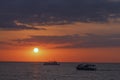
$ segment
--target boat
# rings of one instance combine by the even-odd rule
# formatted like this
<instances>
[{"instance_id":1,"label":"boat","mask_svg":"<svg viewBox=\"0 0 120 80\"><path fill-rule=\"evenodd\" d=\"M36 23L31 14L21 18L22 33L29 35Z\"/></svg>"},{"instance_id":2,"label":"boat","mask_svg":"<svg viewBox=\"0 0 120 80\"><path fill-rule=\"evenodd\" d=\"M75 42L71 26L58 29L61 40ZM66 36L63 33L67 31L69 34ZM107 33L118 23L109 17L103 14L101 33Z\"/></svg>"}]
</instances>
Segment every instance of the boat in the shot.
<instances>
[{"instance_id":1,"label":"boat","mask_svg":"<svg viewBox=\"0 0 120 80\"><path fill-rule=\"evenodd\" d=\"M50 61L52 62L44 62L43 65L59 65L61 64L55 61Z\"/></svg>"},{"instance_id":2,"label":"boat","mask_svg":"<svg viewBox=\"0 0 120 80\"><path fill-rule=\"evenodd\" d=\"M79 64L76 68L77 70L90 71L96 71L96 65L92 64Z\"/></svg>"}]
</instances>

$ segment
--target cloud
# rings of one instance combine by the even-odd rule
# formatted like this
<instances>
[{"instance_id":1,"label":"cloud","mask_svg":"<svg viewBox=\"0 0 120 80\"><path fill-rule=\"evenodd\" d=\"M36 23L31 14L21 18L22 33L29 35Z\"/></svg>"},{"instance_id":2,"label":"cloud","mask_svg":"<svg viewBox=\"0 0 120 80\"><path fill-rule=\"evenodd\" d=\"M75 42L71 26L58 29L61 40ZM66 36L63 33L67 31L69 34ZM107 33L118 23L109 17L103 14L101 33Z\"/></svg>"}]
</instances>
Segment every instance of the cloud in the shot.
<instances>
[{"instance_id":1,"label":"cloud","mask_svg":"<svg viewBox=\"0 0 120 80\"><path fill-rule=\"evenodd\" d=\"M6 23L3 19L3 22L1 19L0 23L1 21L0 26L0 30L13 30L11 31L16 30L14 31L21 30L47 30L44 28L37 28L31 25L21 23L15 20L16 21L7 21L6 19Z\"/></svg>"},{"instance_id":2,"label":"cloud","mask_svg":"<svg viewBox=\"0 0 120 80\"><path fill-rule=\"evenodd\" d=\"M0 49L7 49L11 47L12 45L13 47L13 43L2 41L0 41Z\"/></svg>"},{"instance_id":3,"label":"cloud","mask_svg":"<svg viewBox=\"0 0 120 80\"><path fill-rule=\"evenodd\" d=\"M111 2L111 0L91 0L93 1L87 0L10 0L0 0L0 28L4 30L21 30L28 29L36 30L40 29L35 27L35 26L46 25L59 25L72 24L76 22L83 22L87 23L96 22L102 23L109 22L109 19L115 19L120 17L120 3L118 0L115 2ZM27 24L32 26L34 27L30 27L23 25L19 26L14 23L15 20L22 23L23 24ZM43 28L42 29L43 31Z\"/></svg>"},{"instance_id":4,"label":"cloud","mask_svg":"<svg viewBox=\"0 0 120 80\"><path fill-rule=\"evenodd\" d=\"M120 47L120 34L103 35L87 34L83 36L76 34L75 35L71 35L57 36L31 36L30 38L22 39L12 40L19 43L20 44L24 44L22 45L26 44L30 44L33 43L33 44L35 43L41 45L43 44L46 45L44 44L49 45L54 45L54 48L86 48L101 47Z\"/></svg>"},{"instance_id":5,"label":"cloud","mask_svg":"<svg viewBox=\"0 0 120 80\"><path fill-rule=\"evenodd\" d=\"M109 0L107 1L114 2L120 2L120 0Z\"/></svg>"}]
</instances>

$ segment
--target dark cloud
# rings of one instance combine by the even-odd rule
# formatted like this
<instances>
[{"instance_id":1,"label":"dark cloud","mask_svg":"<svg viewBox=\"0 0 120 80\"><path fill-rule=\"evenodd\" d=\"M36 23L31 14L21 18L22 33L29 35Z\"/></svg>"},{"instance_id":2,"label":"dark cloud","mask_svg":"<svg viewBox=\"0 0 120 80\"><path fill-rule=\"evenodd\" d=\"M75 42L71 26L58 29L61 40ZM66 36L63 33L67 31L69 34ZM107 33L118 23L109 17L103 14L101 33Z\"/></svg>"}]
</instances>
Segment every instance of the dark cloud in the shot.
<instances>
[{"instance_id":1,"label":"dark cloud","mask_svg":"<svg viewBox=\"0 0 120 80\"><path fill-rule=\"evenodd\" d=\"M105 35L101 35L87 34L83 36L81 36L77 34L74 35L70 35L60 36L31 36L30 38L24 39L18 39L13 41L17 42L16 41L22 44L23 42L23 46L25 44L37 43L38 44L52 44L57 45L57 46L53 48L81 48L85 47L86 48L101 47L120 47L120 34ZM58 46L59 44L61 46Z\"/></svg>"},{"instance_id":2,"label":"dark cloud","mask_svg":"<svg viewBox=\"0 0 120 80\"><path fill-rule=\"evenodd\" d=\"M120 0L108 0L111 2L120 2Z\"/></svg>"},{"instance_id":3,"label":"dark cloud","mask_svg":"<svg viewBox=\"0 0 120 80\"><path fill-rule=\"evenodd\" d=\"M0 0L0 28L3 29L11 30L11 29L15 30L15 29L19 30L24 29L30 29L37 30L38 28L33 27L19 26L14 24L13 22L16 20L24 24L28 24L33 26L38 25L59 25L68 24L76 22L88 22L86 23L93 22L98 22L102 23L107 22L110 20L108 19L113 19L120 18L120 1L118 0L114 1L110 0Z\"/></svg>"}]
</instances>

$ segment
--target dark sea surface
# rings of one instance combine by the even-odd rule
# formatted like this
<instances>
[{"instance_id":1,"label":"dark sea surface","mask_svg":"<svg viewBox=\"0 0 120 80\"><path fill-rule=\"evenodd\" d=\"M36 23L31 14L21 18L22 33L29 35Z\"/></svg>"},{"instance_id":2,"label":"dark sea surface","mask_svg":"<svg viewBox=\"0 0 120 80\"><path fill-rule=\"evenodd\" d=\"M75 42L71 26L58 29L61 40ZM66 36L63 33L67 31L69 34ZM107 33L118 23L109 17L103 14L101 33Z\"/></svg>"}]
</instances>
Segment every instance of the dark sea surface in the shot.
<instances>
[{"instance_id":1,"label":"dark sea surface","mask_svg":"<svg viewBox=\"0 0 120 80\"><path fill-rule=\"evenodd\" d=\"M106 63L102 64L96 64L97 68L97 71L80 71L76 70L76 66L80 63L60 63L60 65L48 65L50 66L46 65L43 65L43 63L2 63L4 62L0 63L0 80L120 80L120 64L111 64L113 63L109 64Z\"/></svg>"}]
</instances>

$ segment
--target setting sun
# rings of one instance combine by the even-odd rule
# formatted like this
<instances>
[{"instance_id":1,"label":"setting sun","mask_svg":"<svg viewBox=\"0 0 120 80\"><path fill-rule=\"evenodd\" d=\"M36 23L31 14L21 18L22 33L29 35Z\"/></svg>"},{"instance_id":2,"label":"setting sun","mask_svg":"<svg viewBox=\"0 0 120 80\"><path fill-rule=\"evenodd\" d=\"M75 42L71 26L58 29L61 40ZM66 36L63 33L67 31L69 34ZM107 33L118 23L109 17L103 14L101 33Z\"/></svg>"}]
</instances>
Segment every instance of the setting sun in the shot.
<instances>
[{"instance_id":1,"label":"setting sun","mask_svg":"<svg viewBox=\"0 0 120 80\"><path fill-rule=\"evenodd\" d=\"M34 53L38 53L39 51L39 49L38 48L34 48L33 51Z\"/></svg>"}]
</instances>

